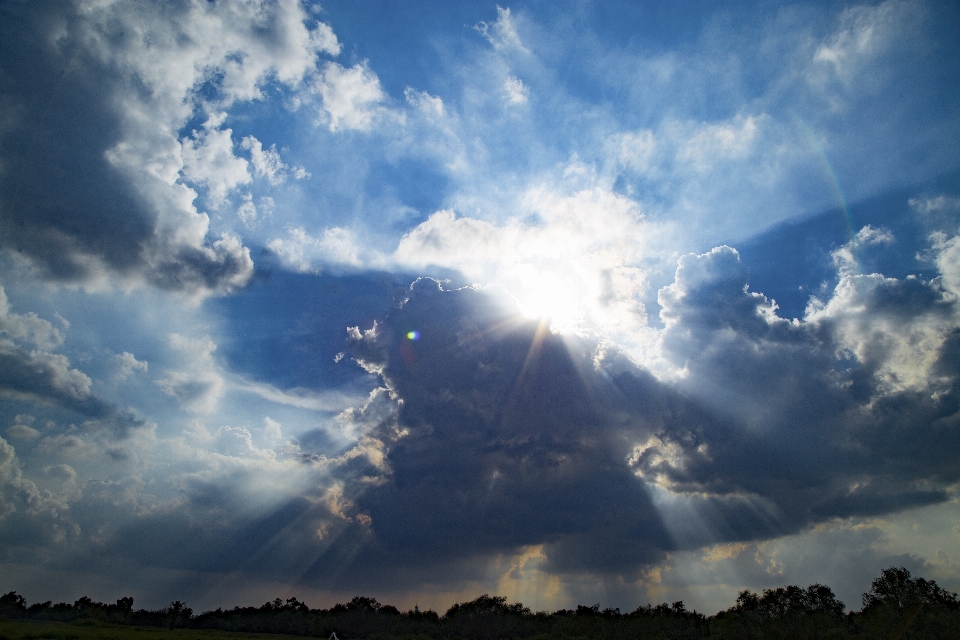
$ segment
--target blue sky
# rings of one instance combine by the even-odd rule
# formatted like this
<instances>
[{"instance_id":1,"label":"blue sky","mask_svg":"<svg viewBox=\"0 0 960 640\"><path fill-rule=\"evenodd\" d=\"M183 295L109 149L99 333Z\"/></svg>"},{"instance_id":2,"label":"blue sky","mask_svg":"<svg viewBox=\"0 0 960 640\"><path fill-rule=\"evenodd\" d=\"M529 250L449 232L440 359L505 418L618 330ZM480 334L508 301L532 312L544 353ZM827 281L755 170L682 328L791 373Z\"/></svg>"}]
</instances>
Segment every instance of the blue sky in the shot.
<instances>
[{"instance_id":1,"label":"blue sky","mask_svg":"<svg viewBox=\"0 0 960 640\"><path fill-rule=\"evenodd\" d=\"M17 590L30 600L134 597L138 607L185 599L196 611L295 595L316 608L361 593L404 607L445 607L488 591L546 610L596 602L629 610L643 603L680 600L708 614L730 605L740 589L825 582L854 610L871 580L892 563L960 591L960 404L960 92L960 12L948 3L889 0L865 4L744 2L270 3L3 2L0 13L0 590Z\"/></svg>"}]
</instances>

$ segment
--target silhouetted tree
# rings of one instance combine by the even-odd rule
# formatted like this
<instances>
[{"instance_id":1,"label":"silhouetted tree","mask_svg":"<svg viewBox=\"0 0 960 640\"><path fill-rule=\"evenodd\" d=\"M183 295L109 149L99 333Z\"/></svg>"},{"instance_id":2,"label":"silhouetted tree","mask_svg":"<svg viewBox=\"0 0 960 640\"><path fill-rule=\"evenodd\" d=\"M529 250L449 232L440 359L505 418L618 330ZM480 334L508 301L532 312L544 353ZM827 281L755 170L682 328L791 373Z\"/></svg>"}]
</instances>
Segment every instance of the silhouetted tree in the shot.
<instances>
[{"instance_id":1,"label":"silhouetted tree","mask_svg":"<svg viewBox=\"0 0 960 640\"><path fill-rule=\"evenodd\" d=\"M864 593L862 600L865 609L886 606L895 608L899 614L923 604L946 607L954 607L958 605L958 596L939 587L935 581L922 578L912 578L910 572L904 567L890 567L882 572L881 576L873 581L868 592Z\"/></svg>"},{"instance_id":2,"label":"silhouetted tree","mask_svg":"<svg viewBox=\"0 0 960 640\"><path fill-rule=\"evenodd\" d=\"M0 597L0 615L7 617L16 618L21 617L27 612L26 599L15 591L12 591Z\"/></svg>"},{"instance_id":3,"label":"silhouetted tree","mask_svg":"<svg viewBox=\"0 0 960 640\"><path fill-rule=\"evenodd\" d=\"M192 616L192 610L183 602L178 600L171 603L165 610L169 620L169 627L171 630L180 626L185 626Z\"/></svg>"}]
</instances>

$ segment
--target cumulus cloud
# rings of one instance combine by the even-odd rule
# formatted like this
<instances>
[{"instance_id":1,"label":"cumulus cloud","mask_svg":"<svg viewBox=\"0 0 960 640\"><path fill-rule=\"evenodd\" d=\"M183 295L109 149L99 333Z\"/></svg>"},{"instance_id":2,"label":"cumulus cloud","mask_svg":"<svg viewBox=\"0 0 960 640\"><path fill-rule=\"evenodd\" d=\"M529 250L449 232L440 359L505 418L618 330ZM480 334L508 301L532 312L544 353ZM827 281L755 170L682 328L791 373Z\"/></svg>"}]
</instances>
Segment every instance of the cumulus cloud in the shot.
<instances>
[{"instance_id":1,"label":"cumulus cloud","mask_svg":"<svg viewBox=\"0 0 960 640\"><path fill-rule=\"evenodd\" d=\"M84 417L92 428L106 428L118 438L127 438L136 430L148 427L145 422L128 411L123 410L91 391L92 380L87 374L73 367L66 356L39 350L27 350L7 339L0 339L0 395L16 400L55 406L74 412Z\"/></svg>"},{"instance_id":2,"label":"cumulus cloud","mask_svg":"<svg viewBox=\"0 0 960 640\"><path fill-rule=\"evenodd\" d=\"M848 242L831 252L831 258L840 275L860 275L860 252L861 248L879 245L891 244L896 240L889 230L866 225Z\"/></svg>"},{"instance_id":3,"label":"cumulus cloud","mask_svg":"<svg viewBox=\"0 0 960 640\"><path fill-rule=\"evenodd\" d=\"M60 542L69 534L76 535L80 531L67 514L71 503L81 495L76 482L76 474L70 465L57 465L47 469L47 474L53 481L53 488L43 488L23 474L21 463L13 446L0 437L0 532L12 546L23 542L26 537L32 537L34 541Z\"/></svg>"},{"instance_id":4,"label":"cumulus cloud","mask_svg":"<svg viewBox=\"0 0 960 640\"><path fill-rule=\"evenodd\" d=\"M940 272L942 286L951 297L953 302L960 299L960 236L947 237L946 234L940 233L932 236L936 256L934 260Z\"/></svg>"},{"instance_id":5,"label":"cumulus cloud","mask_svg":"<svg viewBox=\"0 0 960 640\"><path fill-rule=\"evenodd\" d=\"M308 178L311 174L300 166L292 168L282 162L279 153L276 149L276 145L272 145L269 149L264 150L261 142L252 136L245 136L241 142L242 148L250 151L251 163L257 176L265 178L272 185L282 184L291 173L296 180Z\"/></svg>"},{"instance_id":6,"label":"cumulus cloud","mask_svg":"<svg viewBox=\"0 0 960 640\"><path fill-rule=\"evenodd\" d=\"M35 420L34 416L24 415L16 415L14 423L6 431L8 436L16 440L22 440L27 441L39 438L40 432L32 426Z\"/></svg>"},{"instance_id":7,"label":"cumulus cloud","mask_svg":"<svg viewBox=\"0 0 960 640\"><path fill-rule=\"evenodd\" d=\"M56 404L74 409L93 417L100 417L110 412L108 404L91 394L92 379L84 373L72 367L68 358L64 355L52 353L50 349L59 346L64 340L63 335L48 322L31 313L21 315L12 312L4 290L0 286L0 334L5 334L13 339L0 338L0 394L9 397Z\"/></svg>"},{"instance_id":8,"label":"cumulus cloud","mask_svg":"<svg viewBox=\"0 0 960 640\"><path fill-rule=\"evenodd\" d=\"M20 464L14 448L4 439L0 437L0 521L15 511L37 505L40 500L40 494L33 482L23 478Z\"/></svg>"},{"instance_id":9,"label":"cumulus cloud","mask_svg":"<svg viewBox=\"0 0 960 640\"><path fill-rule=\"evenodd\" d=\"M645 429L619 421L626 406L614 388L592 373L592 352L588 348L571 353L562 338L492 302L488 294L472 289L443 291L434 280L422 279L415 283L404 306L370 331L351 330L351 356L383 378L394 408L373 429L365 419L364 431L383 444L384 462L379 484L365 488L352 485L354 509L368 516L378 544L356 561L367 580L375 578L369 570L378 563L395 562L410 568L430 557L426 573L466 556L476 559L549 540L549 559L553 570L610 567L652 560L669 542L642 484L627 467L623 430ZM407 337L415 329L418 340Z\"/></svg>"},{"instance_id":10,"label":"cumulus cloud","mask_svg":"<svg viewBox=\"0 0 960 640\"><path fill-rule=\"evenodd\" d=\"M249 183L252 179L248 169L249 163L244 159L234 155L233 150L232 129L218 129L226 117L226 113L210 114L201 131L193 131L193 136L182 140L183 176L189 182L206 186L209 199L215 208L221 206L230 191L240 185Z\"/></svg>"},{"instance_id":11,"label":"cumulus cloud","mask_svg":"<svg viewBox=\"0 0 960 640\"><path fill-rule=\"evenodd\" d=\"M126 285L144 283L200 296L245 285L253 271L249 252L236 237L209 238L209 217L193 206L197 193L179 180L183 179L205 189L216 207L232 189L250 180L247 161L234 155L230 129L220 128L221 116L212 117L203 129L181 141L177 133L201 108L218 115L236 102L260 99L265 83L277 82L295 89L315 70L319 53L337 55L341 48L329 26L309 20L298 2L217 4L188 3L182 11L114 3L86 5L22 5L5 7L2 43L8 81L3 113L6 126L0 139L0 160L7 169L0 174L3 187L2 225L5 249L27 258L51 280L88 283L117 281ZM58 189L48 188L55 175Z\"/></svg>"},{"instance_id":12,"label":"cumulus cloud","mask_svg":"<svg viewBox=\"0 0 960 640\"><path fill-rule=\"evenodd\" d=\"M67 403L79 403L90 397L91 379L81 371L71 368L69 359L62 355L39 351L27 351L6 340L0 340L0 357L4 362L4 373L0 379L3 391L11 395L21 394L38 398L54 398Z\"/></svg>"},{"instance_id":13,"label":"cumulus cloud","mask_svg":"<svg viewBox=\"0 0 960 640\"><path fill-rule=\"evenodd\" d=\"M114 376L116 380L124 380L130 377L136 372L146 373L148 369L148 363L137 359L132 353L124 352L113 356L113 362L116 369Z\"/></svg>"},{"instance_id":14,"label":"cumulus cloud","mask_svg":"<svg viewBox=\"0 0 960 640\"><path fill-rule=\"evenodd\" d=\"M273 198L268 196L264 196L259 198L255 204L252 193L244 193L240 204L237 208L237 216L246 228L253 228L259 226L260 223L267 219L272 218L275 207L275 202Z\"/></svg>"},{"instance_id":15,"label":"cumulus cloud","mask_svg":"<svg viewBox=\"0 0 960 640\"><path fill-rule=\"evenodd\" d=\"M781 538L832 518L886 514L947 500L947 488L959 479L954 461L960 450L957 434L957 299L945 285L946 273L931 281L844 274L829 300L813 306L801 321L779 318L775 301L749 289L747 272L734 248L722 247L680 258L673 283L659 291L663 328L656 376L623 357L613 345L555 334L476 289L445 291L434 280L417 280L402 307L370 329L350 329L350 356L384 381L385 414L344 414L341 419L381 444L383 463L344 479L345 516L365 515L376 542L351 560L358 581L376 579L369 567L421 565L422 577L473 557L475 576L491 557L513 556L535 547L544 571L561 574L600 573L642 582L645 569L656 565L671 551ZM862 231L863 242L888 240L884 231ZM938 244L939 256L955 249L954 239Z\"/></svg>"},{"instance_id":16,"label":"cumulus cloud","mask_svg":"<svg viewBox=\"0 0 960 640\"><path fill-rule=\"evenodd\" d=\"M12 313L4 288L0 285L0 334L5 334L15 340L27 342L42 350L49 351L61 345L64 339L63 333L52 325L49 321L42 319L32 312L23 315Z\"/></svg>"},{"instance_id":17,"label":"cumulus cloud","mask_svg":"<svg viewBox=\"0 0 960 640\"><path fill-rule=\"evenodd\" d=\"M363 63L346 68L335 62L327 62L315 88L322 98L322 106L330 131L349 129L367 131L371 129L376 119L384 111L378 106L385 98L377 76Z\"/></svg>"},{"instance_id":18,"label":"cumulus cloud","mask_svg":"<svg viewBox=\"0 0 960 640\"><path fill-rule=\"evenodd\" d=\"M900 510L906 506L945 499L944 488L957 479L948 469L944 451L953 452L959 445L947 426L958 419L954 398L957 376L953 355L957 319L955 302L944 295L937 282L854 275L843 276L828 303L812 306L804 320L790 322L775 316L776 305L761 294L748 291L746 274L734 249L718 248L707 254L681 258L674 284L661 290L664 356L678 368L677 386L710 406L720 419L710 427L690 425L644 448L644 472L662 478L670 491L765 496L776 503L780 522L803 520L814 514L846 515ZM787 465L798 471L789 481L773 476ZM758 465L743 458L771 461L769 477ZM770 486L778 486L778 495L769 493Z\"/></svg>"},{"instance_id":19,"label":"cumulus cloud","mask_svg":"<svg viewBox=\"0 0 960 640\"><path fill-rule=\"evenodd\" d=\"M125 529L101 532L102 550L126 549L131 539L154 541L169 553L125 556L147 568L189 566L200 573L229 570L242 557L247 575L308 581L323 588L421 588L424 582L454 590L490 580L492 565L500 583L521 590L518 576L550 576L568 586L588 576L610 578L634 599L640 589L680 590L667 573L689 566L691 553L757 576L785 564L805 570L788 547L818 524L942 502L957 479L957 377L956 302L945 273L930 281L845 274L830 298L796 322L778 318L774 301L749 289L748 272L732 247L681 257L672 283L662 289L661 364L645 371L612 343L555 333L486 290L447 290L426 277L413 284L402 305L373 326L348 330L348 354L383 383L369 397L314 431L296 433L270 417L261 430L242 425L202 426L166 444L181 466L169 475L179 497L166 502L144 490L84 486L82 499L103 509L109 499ZM212 340L179 336L170 344L196 359L158 381L186 407L209 400L209 386L192 395L189 375L218 374ZM76 467L99 457L85 430L41 436L36 451ZM957 240L944 238L934 247L938 263L951 268ZM331 410L316 398L287 394L282 404ZM876 537L841 532L836 538L876 546ZM250 393L282 393L261 385ZM69 472L50 470L69 485Z\"/></svg>"}]
</instances>

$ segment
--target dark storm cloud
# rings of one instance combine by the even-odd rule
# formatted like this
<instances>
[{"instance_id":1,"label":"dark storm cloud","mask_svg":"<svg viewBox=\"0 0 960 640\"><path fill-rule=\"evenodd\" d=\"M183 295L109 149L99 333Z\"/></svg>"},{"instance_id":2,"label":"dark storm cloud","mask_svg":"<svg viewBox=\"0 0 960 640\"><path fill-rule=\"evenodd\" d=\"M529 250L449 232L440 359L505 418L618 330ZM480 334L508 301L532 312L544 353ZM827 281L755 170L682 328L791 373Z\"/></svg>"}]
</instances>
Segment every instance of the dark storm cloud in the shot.
<instances>
[{"instance_id":1,"label":"dark storm cloud","mask_svg":"<svg viewBox=\"0 0 960 640\"><path fill-rule=\"evenodd\" d=\"M245 283L253 267L247 250L237 241L226 237L213 243L203 238L206 223L191 207L182 186L177 187L156 157L177 141L167 129L173 123L160 105L151 116L150 109L176 96L150 96L157 88L125 67L121 58L111 59L91 43L100 38L121 48L126 36L121 21L92 26L84 21L88 16L69 2L49 3L6 3L0 10L0 97L0 223L4 249L28 258L47 278L64 282L82 282L116 276L133 281L143 279L161 288L192 293L230 288Z\"/></svg>"},{"instance_id":2,"label":"dark storm cloud","mask_svg":"<svg viewBox=\"0 0 960 640\"><path fill-rule=\"evenodd\" d=\"M417 280L403 306L364 337L355 332L351 353L370 370L380 370L388 387L402 402L396 415L375 433L386 445L389 473L384 484L357 493L355 510L371 518L375 542L357 559L357 564L418 564L429 558L438 565L548 542L556 547L554 562L559 569L611 568L655 561L670 542L644 487L626 463L632 439L647 431L617 387L593 372L589 345L566 341L535 322L521 320L498 308L485 293L469 289L442 292L435 280ZM418 341L406 337L412 331L420 332Z\"/></svg>"},{"instance_id":3,"label":"dark storm cloud","mask_svg":"<svg viewBox=\"0 0 960 640\"><path fill-rule=\"evenodd\" d=\"M956 302L934 281L884 279L880 276L852 276L842 280L830 302L800 323L776 318L771 301L748 290L746 274L735 251L724 246L701 256L690 255L680 260L675 283L659 292L666 326L663 336L665 355L686 370L677 386L712 409L720 419L709 425L690 425L689 430L660 435L682 452L682 463L672 464L663 454L665 443L651 448L640 460L648 475L660 472L678 491L739 492L761 496L776 503L781 518L793 528L824 517L883 513L946 499L945 486L960 477L956 461L959 452L957 368L951 366L954 341L942 339L956 327ZM940 375L923 375L926 360L934 361L929 370Z\"/></svg>"},{"instance_id":4,"label":"dark storm cloud","mask_svg":"<svg viewBox=\"0 0 960 640\"><path fill-rule=\"evenodd\" d=\"M418 280L404 305L369 331L351 330L351 354L369 370L379 372L400 406L372 435L384 444L386 472L375 483L376 469L341 476L367 478L348 487L352 516L369 517L373 537L349 562L365 579L376 579L372 566L443 565L544 544L551 570L623 573L655 561L666 551L723 542L774 538L833 517L883 514L947 500L946 486L960 478L955 338L942 341L923 386L892 386L884 372L898 366L891 354L904 347L903 334L923 329L948 334L956 311L937 283L856 275L848 280L861 294L856 307L840 287L826 306L800 323L778 318L772 302L747 288L747 274L734 250L725 247L681 259L674 284L662 290L664 355L685 371L675 382L664 381L584 341L563 338L501 310L485 292L469 289L444 292L434 280ZM318 576L333 558L322 555L316 569Z\"/></svg>"}]
</instances>

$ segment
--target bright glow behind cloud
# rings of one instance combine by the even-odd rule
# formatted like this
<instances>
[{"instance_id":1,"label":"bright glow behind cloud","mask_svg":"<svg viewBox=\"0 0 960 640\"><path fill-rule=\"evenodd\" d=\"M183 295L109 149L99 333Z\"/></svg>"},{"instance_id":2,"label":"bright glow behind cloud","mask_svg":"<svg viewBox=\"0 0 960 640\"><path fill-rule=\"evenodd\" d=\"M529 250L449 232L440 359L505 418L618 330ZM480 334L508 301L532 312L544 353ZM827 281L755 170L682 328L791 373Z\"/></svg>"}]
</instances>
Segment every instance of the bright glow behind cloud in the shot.
<instances>
[{"instance_id":1,"label":"bright glow behind cloud","mask_svg":"<svg viewBox=\"0 0 960 640\"><path fill-rule=\"evenodd\" d=\"M614 333L646 325L645 311L638 298L645 285L643 265L652 229L645 222L641 211L633 201L600 188L581 191L569 196L560 196L542 187L528 191L523 201L524 215L498 225L444 211L438 212L403 237L393 257L403 266L418 267L438 266L456 269L478 285L502 285L516 300L526 316L547 318L557 328L563 330L587 330Z\"/></svg>"}]
</instances>

